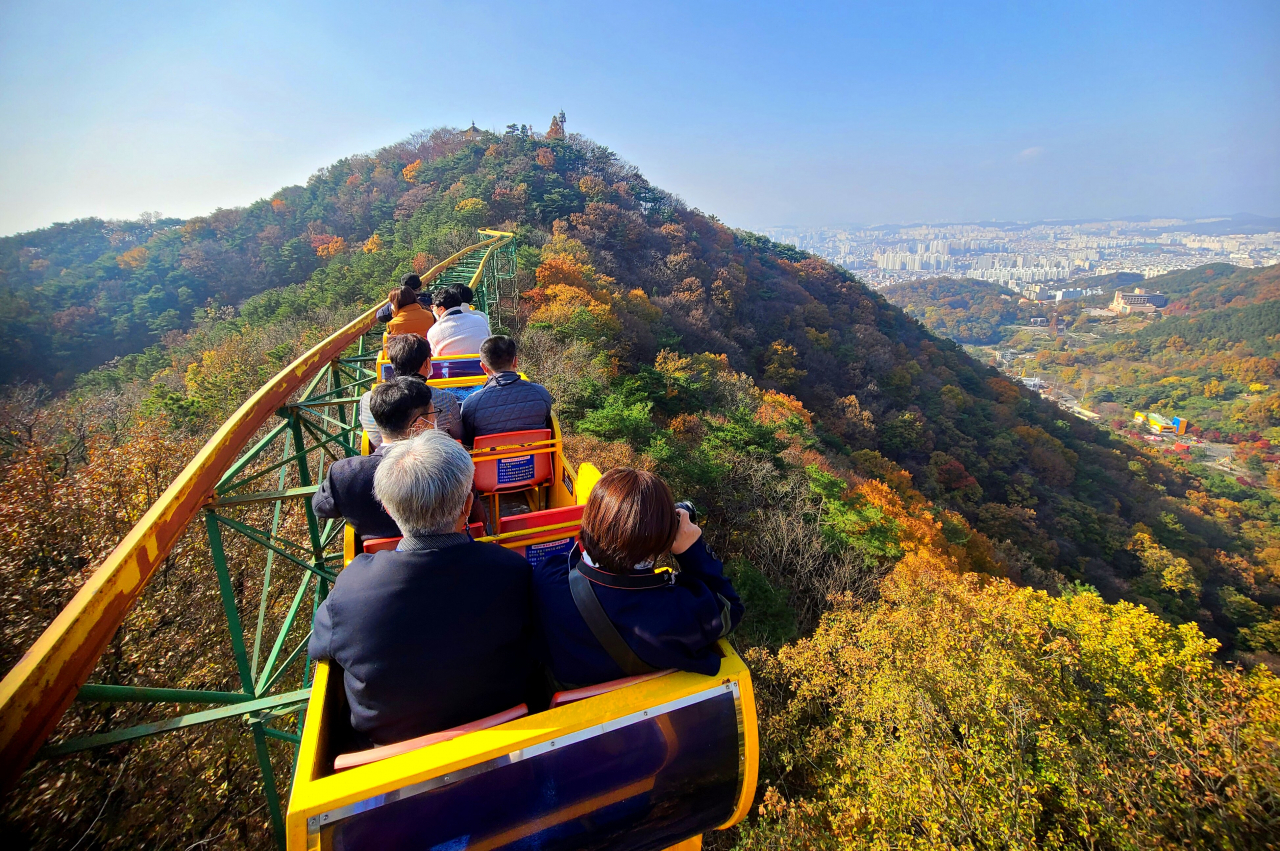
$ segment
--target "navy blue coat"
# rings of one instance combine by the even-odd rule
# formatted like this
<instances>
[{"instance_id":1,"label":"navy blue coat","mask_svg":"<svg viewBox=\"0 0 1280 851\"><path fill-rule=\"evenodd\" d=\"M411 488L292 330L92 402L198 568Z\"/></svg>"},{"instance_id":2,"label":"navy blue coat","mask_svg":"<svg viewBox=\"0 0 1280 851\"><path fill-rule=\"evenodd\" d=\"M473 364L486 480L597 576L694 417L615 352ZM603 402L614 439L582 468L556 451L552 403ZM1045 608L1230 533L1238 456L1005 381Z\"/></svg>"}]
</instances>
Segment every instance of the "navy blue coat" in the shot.
<instances>
[{"instance_id":1,"label":"navy blue coat","mask_svg":"<svg viewBox=\"0 0 1280 851\"><path fill-rule=\"evenodd\" d=\"M446 548L414 552L386 551L359 555L343 570L316 615L308 652L313 659L333 660L342 667L353 727L376 745L397 742L492 715L529 700L530 684L541 682L534 668L535 641L530 566L521 556L496 544L475 542L460 534L432 538L448 540Z\"/></svg>"},{"instance_id":2,"label":"navy blue coat","mask_svg":"<svg viewBox=\"0 0 1280 851\"><path fill-rule=\"evenodd\" d=\"M592 585L602 607L622 637L641 660L658 669L671 668L708 675L718 673L721 658L713 646L739 624L745 609L723 570L723 565L699 539L686 552L675 557L681 569L675 584L641 591ZM570 568L582 558L579 548L567 557L548 560L534 570L534 589L545 641L544 654L557 681L565 688L580 687L622 678L626 675L601 646L577 610L568 583Z\"/></svg>"},{"instance_id":3,"label":"navy blue coat","mask_svg":"<svg viewBox=\"0 0 1280 851\"><path fill-rule=\"evenodd\" d=\"M358 540L386 537L398 537L401 533L395 522L376 499L373 492L373 481L376 470L382 459L384 450L391 444L382 443L371 455L342 458L331 465L324 481L313 496L312 507L317 517L329 519L345 519L353 528Z\"/></svg>"},{"instance_id":4,"label":"navy blue coat","mask_svg":"<svg viewBox=\"0 0 1280 851\"><path fill-rule=\"evenodd\" d=\"M394 317L394 308L388 303L382 306L375 315L376 321L383 323L389 322ZM432 294L428 292L424 290L418 293L417 300L422 307L429 312L432 310Z\"/></svg>"},{"instance_id":5,"label":"navy blue coat","mask_svg":"<svg viewBox=\"0 0 1280 851\"><path fill-rule=\"evenodd\" d=\"M469 395L463 402L461 413L464 443L470 445L476 436L551 427L552 397L545 387L521 378L517 372L509 371L490 377L482 387Z\"/></svg>"}]
</instances>

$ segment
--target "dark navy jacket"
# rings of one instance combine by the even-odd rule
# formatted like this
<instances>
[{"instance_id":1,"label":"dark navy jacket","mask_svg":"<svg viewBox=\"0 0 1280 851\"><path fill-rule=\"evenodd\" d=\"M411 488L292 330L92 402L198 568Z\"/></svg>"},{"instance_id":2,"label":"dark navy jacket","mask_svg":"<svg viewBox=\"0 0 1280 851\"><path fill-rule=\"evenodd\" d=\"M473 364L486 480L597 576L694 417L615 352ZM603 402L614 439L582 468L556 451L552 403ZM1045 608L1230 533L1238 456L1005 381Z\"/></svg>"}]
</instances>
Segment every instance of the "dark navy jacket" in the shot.
<instances>
[{"instance_id":1,"label":"dark navy jacket","mask_svg":"<svg viewBox=\"0 0 1280 851\"><path fill-rule=\"evenodd\" d=\"M553 401L549 392L541 385L522 379L517 372L509 371L490 377L482 387L469 395L462 403L463 442L470 445L476 436L532 429L550 428Z\"/></svg>"},{"instance_id":2,"label":"dark navy jacket","mask_svg":"<svg viewBox=\"0 0 1280 851\"><path fill-rule=\"evenodd\" d=\"M723 564L709 552L701 538L684 553L675 557L681 569L675 584L647 590L622 589L593 585L601 606L628 645L641 660L658 669L672 668L713 676L719 669L720 657L713 645L740 623L745 608L723 571ZM577 610L568 584L569 569L582 558L578 548L568 557L549 559L534 570L534 589L545 642L544 653L559 684L567 688L591 685L627 676L600 645Z\"/></svg>"},{"instance_id":3,"label":"dark navy jacket","mask_svg":"<svg viewBox=\"0 0 1280 851\"><path fill-rule=\"evenodd\" d=\"M313 659L333 660L342 667L353 727L376 745L397 742L489 716L528 701L530 684L541 681L534 668L535 641L530 566L517 554L496 544L475 542L463 533L411 539L444 547L422 551L382 551L358 556L343 570L316 615L308 652Z\"/></svg>"},{"instance_id":4,"label":"dark navy jacket","mask_svg":"<svg viewBox=\"0 0 1280 851\"><path fill-rule=\"evenodd\" d=\"M373 491L374 475L388 444L383 443L370 455L344 458L332 463L324 481L313 496L312 505L315 514L321 518L344 519L352 526L359 540L401 536L399 528L375 497Z\"/></svg>"},{"instance_id":5,"label":"dark navy jacket","mask_svg":"<svg viewBox=\"0 0 1280 851\"><path fill-rule=\"evenodd\" d=\"M382 306L375 315L376 321L383 323L389 322L394 317L394 308L388 303ZM417 296L417 301L423 308L429 312L432 310L432 295L424 289Z\"/></svg>"}]
</instances>

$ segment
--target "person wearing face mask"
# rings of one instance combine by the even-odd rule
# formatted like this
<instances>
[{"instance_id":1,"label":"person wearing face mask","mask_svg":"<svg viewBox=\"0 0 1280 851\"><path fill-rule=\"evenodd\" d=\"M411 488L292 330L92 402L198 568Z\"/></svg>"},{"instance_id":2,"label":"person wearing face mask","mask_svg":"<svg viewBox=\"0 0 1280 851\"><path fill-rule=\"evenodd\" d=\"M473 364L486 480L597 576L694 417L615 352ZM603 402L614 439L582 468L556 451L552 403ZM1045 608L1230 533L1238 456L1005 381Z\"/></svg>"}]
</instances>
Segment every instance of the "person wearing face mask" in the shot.
<instances>
[{"instance_id":1,"label":"person wearing face mask","mask_svg":"<svg viewBox=\"0 0 1280 851\"><path fill-rule=\"evenodd\" d=\"M653 473L620 467L606 473L593 488L584 510L578 547L564 559L549 559L534 570L534 590L544 637L544 655L559 688L576 688L667 668L712 675L718 672L721 658L713 645L738 625L745 610L725 571L722 563L707 547L685 508L676 508L667 484ZM669 552L679 566L679 571L655 566L656 559Z\"/></svg>"}]
</instances>

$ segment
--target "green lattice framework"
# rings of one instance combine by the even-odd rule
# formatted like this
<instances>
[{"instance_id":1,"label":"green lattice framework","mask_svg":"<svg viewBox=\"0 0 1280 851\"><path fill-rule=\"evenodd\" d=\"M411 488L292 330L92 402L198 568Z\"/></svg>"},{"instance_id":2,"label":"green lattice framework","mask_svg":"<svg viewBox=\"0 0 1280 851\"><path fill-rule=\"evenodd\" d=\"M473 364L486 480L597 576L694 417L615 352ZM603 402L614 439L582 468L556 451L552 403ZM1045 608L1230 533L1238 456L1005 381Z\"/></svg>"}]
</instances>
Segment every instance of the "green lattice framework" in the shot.
<instances>
[{"instance_id":1,"label":"green lattice framework","mask_svg":"<svg viewBox=\"0 0 1280 851\"><path fill-rule=\"evenodd\" d=\"M228 468L201 509L241 690L217 691L89 683L79 688L76 701L114 703L208 705L207 709L44 746L35 759L48 759L226 719L242 718L252 738L277 844L284 848L283 789L286 795L291 776L279 783L266 742L271 738L292 744L295 764L313 672L305 654L313 616L344 562L342 521L319 521L311 507L311 498L333 460L360 454L359 397L375 383L374 365L381 345L381 331L368 330L319 372L287 403L275 411L277 421ZM475 289L477 307L488 311L495 330L514 319L517 306L515 246L513 234L482 231L489 239L446 260L425 277L431 289L461 280ZM236 557L262 567L256 600L237 601L230 565ZM287 593L287 607L273 602L283 588ZM246 621L252 624L252 640L246 641Z\"/></svg>"},{"instance_id":2,"label":"green lattice framework","mask_svg":"<svg viewBox=\"0 0 1280 851\"><path fill-rule=\"evenodd\" d=\"M360 394L372 386L380 334L361 336L355 351L332 362L311 381L298 400L277 410L279 421L224 474L203 514L241 691L227 692L89 684L80 689L78 700L93 701L192 704L214 704L214 708L68 741L43 749L42 757L58 756L220 720L243 717L252 736L277 841L283 848L283 814L280 790L266 745L269 737L298 745L311 683L311 667L305 660L312 617L343 564L342 540L345 523L318 519L309 503L330 462L361 453L357 410ZM234 593L225 536L237 535L266 552L250 644L245 641L244 619ZM270 602L282 583L294 591L284 615L272 611ZM300 514L304 523L285 523L290 516ZM288 674L292 688L281 687ZM299 525L305 535L290 534Z\"/></svg>"}]
</instances>

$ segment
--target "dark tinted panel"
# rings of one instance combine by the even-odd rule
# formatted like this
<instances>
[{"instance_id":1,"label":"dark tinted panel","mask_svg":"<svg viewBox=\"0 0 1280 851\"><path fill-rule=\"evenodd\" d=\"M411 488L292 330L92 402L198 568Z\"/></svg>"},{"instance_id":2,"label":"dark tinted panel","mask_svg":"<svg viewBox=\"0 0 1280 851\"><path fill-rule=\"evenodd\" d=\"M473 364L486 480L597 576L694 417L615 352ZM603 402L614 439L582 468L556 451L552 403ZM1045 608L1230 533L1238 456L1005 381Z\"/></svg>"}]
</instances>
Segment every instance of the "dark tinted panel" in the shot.
<instances>
[{"instance_id":1,"label":"dark tinted panel","mask_svg":"<svg viewBox=\"0 0 1280 851\"><path fill-rule=\"evenodd\" d=\"M479 359L462 359L450 361L432 361L430 379L466 377L476 377L484 374Z\"/></svg>"},{"instance_id":2,"label":"dark tinted panel","mask_svg":"<svg viewBox=\"0 0 1280 851\"><path fill-rule=\"evenodd\" d=\"M722 824L732 814L738 789L739 741L734 696L727 692L657 717L520 761L501 765L451 784L348 817L326 827L326 846L341 851L420 849L459 851L466 849L614 849L632 851L663 848Z\"/></svg>"}]
</instances>

